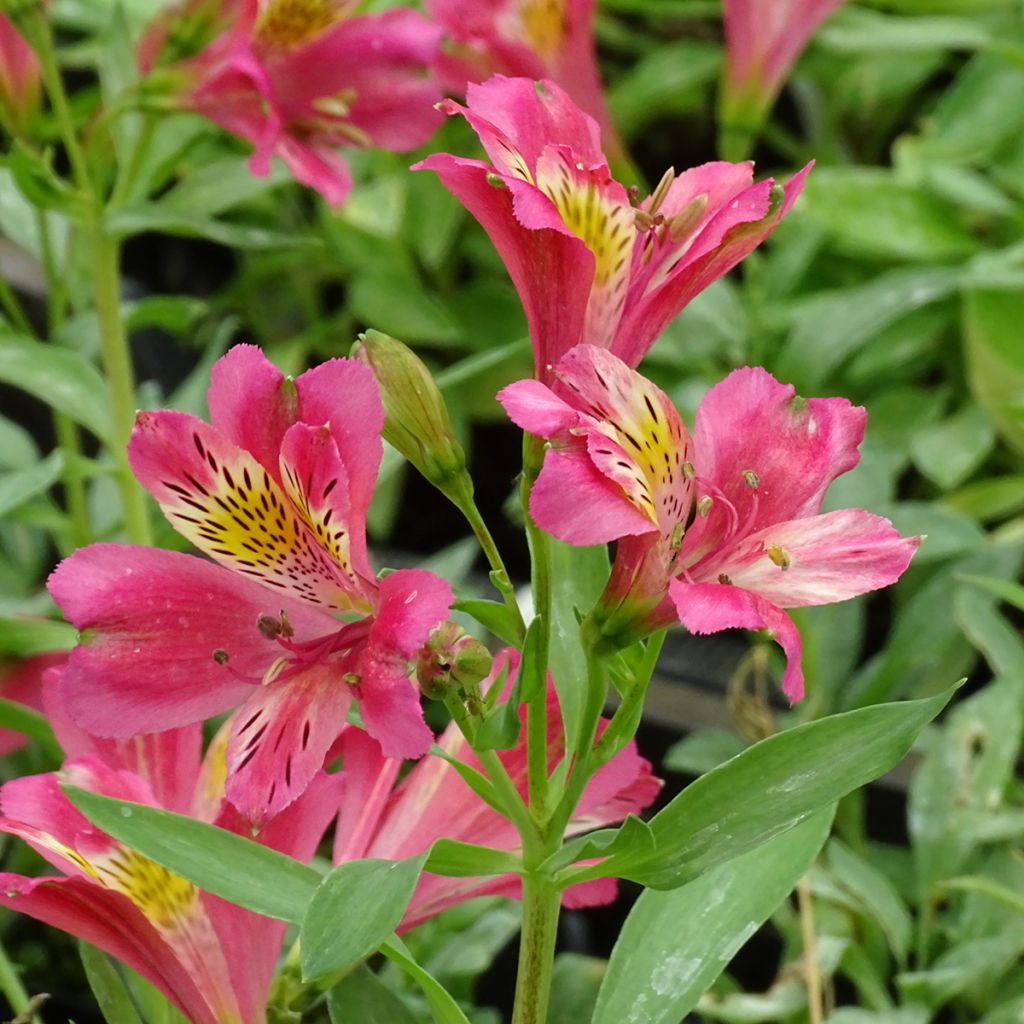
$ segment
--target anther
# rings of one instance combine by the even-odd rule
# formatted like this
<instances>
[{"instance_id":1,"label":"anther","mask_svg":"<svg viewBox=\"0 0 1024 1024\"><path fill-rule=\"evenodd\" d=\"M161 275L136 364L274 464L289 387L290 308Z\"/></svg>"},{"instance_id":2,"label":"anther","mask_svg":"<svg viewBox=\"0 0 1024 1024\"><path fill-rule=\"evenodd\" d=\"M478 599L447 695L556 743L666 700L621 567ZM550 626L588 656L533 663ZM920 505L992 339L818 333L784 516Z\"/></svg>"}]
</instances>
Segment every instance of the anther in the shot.
<instances>
[{"instance_id":1,"label":"anther","mask_svg":"<svg viewBox=\"0 0 1024 1024\"><path fill-rule=\"evenodd\" d=\"M750 469L742 471L742 475L748 487L755 490L759 487L760 481L756 472Z\"/></svg>"},{"instance_id":2,"label":"anther","mask_svg":"<svg viewBox=\"0 0 1024 1024\"><path fill-rule=\"evenodd\" d=\"M658 211L660 207L667 197L669 191L675 179L675 173L674 168L670 167L664 174L652 193L648 208L648 212L653 215Z\"/></svg>"},{"instance_id":3,"label":"anther","mask_svg":"<svg viewBox=\"0 0 1024 1024\"><path fill-rule=\"evenodd\" d=\"M693 480L695 476L695 468L692 462L688 461L685 461L682 466L682 471L683 475L686 480Z\"/></svg>"},{"instance_id":4,"label":"anther","mask_svg":"<svg viewBox=\"0 0 1024 1024\"><path fill-rule=\"evenodd\" d=\"M678 243L690 235L697 226L703 216L708 204L708 198L707 194L701 194L693 199L681 210L668 220L668 230L670 241L674 243Z\"/></svg>"},{"instance_id":5,"label":"anther","mask_svg":"<svg viewBox=\"0 0 1024 1024\"><path fill-rule=\"evenodd\" d=\"M673 528L670 538L669 545L672 551L677 551L680 549L685 532L684 526L682 522L677 522Z\"/></svg>"},{"instance_id":6,"label":"anther","mask_svg":"<svg viewBox=\"0 0 1024 1024\"><path fill-rule=\"evenodd\" d=\"M342 681L352 686L358 686L361 681L361 677L358 673L352 672L347 672L342 677Z\"/></svg>"},{"instance_id":7,"label":"anther","mask_svg":"<svg viewBox=\"0 0 1024 1024\"><path fill-rule=\"evenodd\" d=\"M229 660L229 654L223 649L219 648L212 651L212 659L219 665L226 665Z\"/></svg>"},{"instance_id":8,"label":"anther","mask_svg":"<svg viewBox=\"0 0 1024 1024\"><path fill-rule=\"evenodd\" d=\"M274 640L282 631L281 622L272 616L262 612L257 619L257 629L264 638L268 640Z\"/></svg>"},{"instance_id":9,"label":"anther","mask_svg":"<svg viewBox=\"0 0 1024 1024\"><path fill-rule=\"evenodd\" d=\"M732 581L728 574L724 573L720 573L717 578L719 584L726 585L731 585Z\"/></svg>"},{"instance_id":10,"label":"anther","mask_svg":"<svg viewBox=\"0 0 1024 1024\"><path fill-rule=\"evenodd\" d=\"M781 547L774 545L770 545L767 549L767 554L770 560L781 569L785 570L789 568L791 564L791 558L787 551Z\"/></svg>"},{"instance_id":11,"label":"anther","mask_svg":"<svg viewBox=\"0 0 1024 1024\"><path fill-rule=\"evenodd\" d=\"M696 507L698 515L705 519L710 513L714 503L710 495L703 495L698 501Z\"/></svg>"},{"instance_id":12,"label":"anther","mask_svg":"<svg viewBox=\"0 0 1024 1024\"><path fill-rule=\"evenodd\" d=\"M505 188L506 186L503 178L499 175L490 171L486 176L486 180L488 184L495 188Z\"/></svg>"}]
</instances>

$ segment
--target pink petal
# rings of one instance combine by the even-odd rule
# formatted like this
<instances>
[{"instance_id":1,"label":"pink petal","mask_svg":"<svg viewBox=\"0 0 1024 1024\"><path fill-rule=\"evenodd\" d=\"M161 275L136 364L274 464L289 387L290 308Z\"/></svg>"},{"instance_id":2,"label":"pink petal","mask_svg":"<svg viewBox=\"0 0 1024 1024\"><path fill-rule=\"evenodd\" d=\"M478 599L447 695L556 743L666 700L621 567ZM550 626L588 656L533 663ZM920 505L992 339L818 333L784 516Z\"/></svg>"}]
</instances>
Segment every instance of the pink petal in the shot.
<instances>
[{"instance_id":1,"label":"pink petal","mask_svg":"<svg viewBox=\"0 0 1024 1024\"><path fill-rule=\"evenodd\" d=\"M330 359L303 374L295 381L299 396L301 421L315 426L328 425L348 474L350 516L352 524L354 553L356 540L364 537L365 510L370 503L383 449L380 433L384 422L384 412L378 387L371 370L356 359Z\"/></svg>"},{"instance_id":2,"label":"pink petal","mask_svg":"<svg viewBox=\"0 0 1024 1024\"><path fill-rule=\"evenodd\" d=\"M366 857L382 818L402 763L400 759L386 758L381 751L380 744L361 729L350 727L345 729L338 743L338 751L342 759L342 769L337 775L344 780L344 788L338 812L338 823L335 832L332 861L335 865L347 860ZM419 763L426 764L434 758Z\"/></svg>"},{"instance_id":3,"label":"pink petal","mask_svg":"<svg viewBox=\"0 0 1024 1024\"><path fill-rule=\"evenodd\" d=\"M298 405L295 388L255 345L235 345L213 366L208 397L211 424L234 445L247 451L279 481L277 465L279 449L285 432L297 419Z\"/></svg>"},{"instance_id":4,"label":"pink petal","mask_svg":"<svg viewBox=\"0 0 1024 1024\"><path fill-rule=\"evenodd\" d=\"M536 436L548 439L580 425L582 418L581 414L565 401L553 393L549 387L538 380L518 380L499 391L496 397L514 424Z\"/></svg>"},{"instance_id":5,"label":"pink petal","mask_svg":"<svg viewBox=\"0 0 1024 1024\"><path fill-rule=\"evenodd\" d=\"M451 588L446 582L424 570L399 570L380 581L380 606L359 664L360 681L358 688L361 714L368 733L379 741L385 756L403 758L423 756L433 741L433 735L423 720L418 691L408 677L408 662L426 642L434 628L446 617L453 599Z\"/></svg>"},{"instance_id":6,"label":"pink petal","mask_svg":"<svg viewBox=\"0 0 1024 1024\"><path fill-rule=\"evenodd\" d=\"M30 879L4 872L0 877L0 905L25 914L77 937L113 955L151 982L194 1024L220 1024L222 1018L206 1001L187 969L177 959L163 938L127 897L104 889L96 883L80 878L48 878Z\"/></svg>"},{"instance_id":7,"label":"pink petal","mask_svg":"<svg viewBox=\"0 0 1024 1024\"><path fill-rule=\"evenodd\" d=\"M261 686L239 710L234 719L227 750L227 797L257 829L301 795L323 764L326 753L344 725L353 694L332 664L319 664L284 679Z\"/></svg>"},{"instance_id":8,"label":"pink petal","mask_svg":"<svg viewBox=\"0 0 1024 1024\"><path fill-rule=\"evenodd\" d=\"M541 472L532 489L530 497L530 513L538 527L565 542L581 546L609 542L628 535L644 534L656 531L658 526L625 496L622 489L596 467L590 455L582 449L558 451L553 449L546 453Z\"/></svg>"},{"instance_id":9,"label":"pink petal","mask_svg":"<svg viewBox=\"0 0 1024 1024\"><path fill-rule=\"evenodd\" d=\"M48 581L50 593L72 623L83 632L82 641L71 654L59 686L69 714L77 723L97 736L127 736L186 725L220 713L244 701L280 651L277 645L260 634L256 624L261 613L278 617L283 608L300 639L309 640L335 630L337 622L317 611L283 596L268 595L267 589L197 557L125 545L103 544L81 549L59 565ZM228 664L220 664L213 659L215 649L228 653Z\"/></svg>"},{"instance_id":10,"label":"pink petal","mask_svg":"<svg viewBox=\"0 0 1024 1024\"><path fill-rule=\"evenodd\" d=\"M675 604L681 624L692 633L699 634L715 633L728 628L740 628L754 630L767 629L782 648L786 657L786 666L783 676L783 689L792 704L803 698L804 690L801 663L802 644L799 633L792 621L784 612L769 601L740 587L716 583L689 584L677 579L669 585L669 595Z\"/></svg>"},{"instance_id":11,"label":"pink petal","mask_svg":"<svg viewBox=\"0 0 1024 1024\"><path fill-rule=\"evenodd\" d=\"M280 465L285 492L318 545L341 570L351 609L365 611L370 609L376 587L362 540L364 526L362 514L357 516L355 529L348 473L328 425L316 427L297 422L286 434L281 448ZM352 551L354 534L358 530L360 535L355 545L361 564L355 566Z\"/></svg>"},{"instance_id":12,"label":"pink petal","mask_svg":"<svg viewBox=\"0 0 1024 1024\"><path fill-rule=\"evenodd\" d=\"M510 190L487 183L491 169L486 164L437 153L413 167L436 171L447 189L462 203L484 228L501 257L523 305L528 322L538 376L545 376L549 367L580 340L594 269L593 256L580 239L552 229L532 231L522 227L513 210L513 198Z\"/></svg>"},{"instance_id":13,"label":"pink petal","mask_svg":"<svg viewBox=\"0 0 1024 1024\"><path fill-rule=\"evenodd\" d=\"M210 426L192 416L172 411L138 414L127 453L134 473L157 500L174 528L212 558L239 573L263 583L270 591L293 596L336 612L354 610L344 569L317 541L295 506L262 465Z\"/></svg>"},{"instance_id":14,"label":"pink petal","mask_svg":"<svg viewBox=\"0 0 1024 1024\"><path fill-rule=\"evenodd\" d=\"M890 585L903 574L920 542L920 537L902 538L888 520L859 509L846 509L770 526L747 538L718 565L719 570L728 574L735 585L754 592L781 607L793 607L837 602Z\"/></svg>"},{"instance_id":15,"label":"pink petal","mask_svg":"<svg viewBox=\"0 0 1024 1024\"><path fill-rule=\"evenodd\" d=\"M67 656L61 652L33 656L23 661L0 668L0 697L18 703L35 710L42 710L43 684L44 675L55 666L64 662ZM24 746L28 741L24 734L11 729L0 729L0 756L4 756Z\"/></svg>"},{"instance_id":16,"label":"pink petal","mask_svg":"<svg viewBox=\"0 0 1024 1024\"><path fill-rule=\"evenodd\" d=\"M285 163L297 181L317 191L329 206L339 207L346 201L353 187L352 175L348 165L342 156L329 144L321 141L311 142L304 138L285 133L277 140L274 151ZM250 168L254 175L261 176L257 153L250 158ZM264 173L269 173L268 165Z\"/></svg>"},{"instance_id":17,"label":"pink petal","mask_svg":"<svg viewBox=\"0 0 1024 1024\"><path fill-rule=\"evenodd\" d=\"M857 464L866 418L865 410L839 398L802 400L796 397L794 387L781 384L761 368L746 368L735 371L708 392L697 412L694 435L697 497L710 496L717 505L706 518L697 518L684 541L683 552L694 565L690 552L717 547L734 517L745 535L771 525L816 514L831 481ZM755 486L743 475L753 472Z\"/></svg>"}]
</instances>

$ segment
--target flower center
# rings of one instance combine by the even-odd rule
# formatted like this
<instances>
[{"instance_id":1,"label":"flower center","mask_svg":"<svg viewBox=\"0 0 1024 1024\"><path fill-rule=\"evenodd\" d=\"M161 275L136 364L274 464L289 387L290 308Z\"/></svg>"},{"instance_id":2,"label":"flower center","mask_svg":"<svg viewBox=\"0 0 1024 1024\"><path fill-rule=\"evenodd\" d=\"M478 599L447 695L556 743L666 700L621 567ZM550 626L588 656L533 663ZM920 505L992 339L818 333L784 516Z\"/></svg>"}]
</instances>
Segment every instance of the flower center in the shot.
<instances>
[{"instance_id":1,"label":"flower center","mask_svg":"<svg viewBox=\"0 0 1024 1024\"><path fill-rule=\"evenodd\" d=\"M254 29L254 41L262 45L284 48L294 48L310 40L337 22L344 15L343 4L336 0L260 0L259 12Z\"/></svg>"},{"instance_id":2,"label":"flower center","mask_svg":"<svg viewBox=\"0 0 1024 1024\"><path fill-rule=\"evenodd\" d=\"M518 9L519 35L546 61L551 61L562 48L566 34L565 0L521 0Z\"/></svg>"}]
</instances>

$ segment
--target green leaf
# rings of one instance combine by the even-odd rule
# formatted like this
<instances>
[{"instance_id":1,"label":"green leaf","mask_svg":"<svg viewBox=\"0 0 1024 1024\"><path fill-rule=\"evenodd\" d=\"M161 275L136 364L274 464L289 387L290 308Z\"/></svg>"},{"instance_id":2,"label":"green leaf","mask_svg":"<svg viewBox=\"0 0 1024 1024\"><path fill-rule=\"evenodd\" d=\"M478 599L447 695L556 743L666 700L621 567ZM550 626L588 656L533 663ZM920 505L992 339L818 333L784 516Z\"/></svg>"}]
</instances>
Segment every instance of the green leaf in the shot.
<instances>
[{"instance_id":1,"label":"green leaf","mask_svg":"<svg viewBox=\"0 0 1024 1024\"><path fill-rule=\"evenodd\" d=\"M63 758L63 750L46 718L41 714L22 704L0 697L0 727L10 729L23 734L38 744L52 761L60 762Z\"/></svg>"},{"instance_id":2,"label":"green leaf","mask_svg":"<svg viewBox=\"0 0 1024 1024\"><path fill-rule=\"evenodd\" d=\"M320 248L321 243L310 235L287 233L270 230L258 225L223 221L158 202L140 202L121 207L110 213L106 220L106 228L112 233L121 237L127 237L148 232L160 232L175 235L206 238L228 247L254 250L284 248L311 250Z\"/></svg>"},{"instance_id":3,"label":"green leaf","mask_svg":"<svg viewBox=\"0 0 1024 1024\"><path fill-rule=\"evenodd\" d=\"M835 245L851 255L870 258L934 262L961 258L977 250L977 242L958 220L956 207L923 188L899 181L889 169L850 166L822 168L808 178L804 193L806 214L828 230Z\"/></svg>"},{"instance_id":4,"label":"green leaf","mask_svg":"<svg viewBox=\"0 0 1024 1024\"><path fill-rule=\"evenodd\" d=\"M991 451L995 443L995 434L990 420L985 410L969 402L956 414L941 422L929 425L916 432L911 439L911 451L915 464L925 476L943 490L949 490L964 482L980 465Z\"/></svg>"},{"instance_id":5,"label":"green leaf","mask_svg":"<svg viewBox=\"0 0 1024 1024\"><path fill-rule=\"evenodd\" d=\"M579 731L586 690L587 664L581 641L577 613L586 614L596 602L608 580L609 570L608 552L604 545L577 548L548 537L551 561L552 617L550 630L549 666L558 695L568 746L575 747L574 739Z\"/></svg>"},{"instance_id":6,"label":"green leaf","mask_svg":"<svg viewBox=\"0 0 1024 1024\"><path fill-rule=\"evenodd\" d=\"M0 474L0 517L47 490L60 478L64 463L63 452L58 449L52 452L44 459L27 468Z\"/></svg>"},{"instance_id":7,"label":"green leaf","mask_svg":"<svg viewBox=\"0 0 1024 1024\"><path fill-rule=\"evenodd\" d=\"M718 766L743 751L748 745L732 730L708 728L691 733L675 744L667 751L663 759L664 767L673 771L696 775L700 775Z\"/></svg>"},{"instance_id":8,"label":"green leaf","mask_svg":"<svg viewBox=\"0 0 1024 1024\"><path fill-rule=\"evenodd\" d=\"M580 871L573 880L617 875L656 889L671 889L793 827L802 820L894 767L904 757L918 733L947 703L955 690L932 698L870 707L811 722L761 741L691 784L648 822L656 844L654 851L616 854L600 864Z\"/></svg>"},{"instance_id":9,"label":"green leaf","mask_svg":"<svg viewBox=\"0 0 1024 1024\"><path fill-rule=\"evenodd\" d=\"M522 704L528 703L545 689L546 667L542 662L539 649L543 625L541 618L536 615L529 625L523 645L517 680L519 688L518 702Z\"/></svg>"},{"instance_id":10,"label":"green leaf","mask_svg":"<svg viewBox=\"0 0 1024 1024\"><path fill-rule=\"evenodd\" d=\"M616 943L598 999L592 1024L675 1024L687 1016L734 955L777 908L810 866L828 836L833 810L825 808L796 827L711 870L687 884L667 892L649 890L641 894L630 913Z\"/></svg>"},{"instance_id":11,"label":"green leaf","mask_svg":"<svg viewBox=\"0 0 1024 1024\"><path fill-rule=\"evenodd\" d=\"M323 877L314 869L254 841L184 815L132 802L114 799L65 784L63 790L74 805L92 822L114 838L211 893L252 911L292 923L301 923L307 907Z\"/></svg>"},{"instance_id":12,"label":"green leaf","mask_svg":"<svg viewBox=\"0 0 1024 1024\"><path fill-rule=\"evenodd\" d=\"M505 643L518 645L521 640L518 621L515 615L505 603L481 599L460 599L453 602L453 610L460 611L470 616Z\"/></svg>"},{"instance_id":13,"label":"green leaf","mask_svg":"<svg viewBox=\"0 0 1024 1024\"><path fill-rule=\"evenodd\" d=\"M991 40L991 34L982 23L965 18L945 17L923 17L901 18L859 8L847 8L825 24L817 35L816 42L829 49L845 52L873 54L887 50L898 56L914 51L942 49L961 50L982 48Z\"/></svg>"},{"instance_id":14,"label":"green leaf","mask_svg":"<svg viewBox=\"0 0 1024 1024\"><path fill-rule=\"evenodd\" d=\"M324 877L306 909L300 935L302 976L307 982L335 972L347 970L377 950L397 928L412 896L427 857L425 853L405 860L364 859L345 862L337 866Z\"/></svg>"},{"instance_id":15,"label":"green leaf","mask_svg":"<svg viewBox=\"0 0 1024 1024\"><path fill-rule=\"evenodd\" d=\"M124 5L121 1L108 4L109 17L101 32L97 33L95 57L104 105L108 109L114 107L122 93L139 79L139 68ZM122 111L108 120L110 136L113 140L119 165L123 168L130 164L133 150L141 129L141 120L138 111Z\"/></svg>"},{"instance_id":16,"label":"green leaf","mask_svg":"<svg viewBox=\"0 0 1024 1024\"><path fill-rule=\"evenodd\" d=\"M331 989L327 997L328 1011L332 1024L418 1024L417 1018L398 995L394 992L371 970L363 965Z\"/></svg>"},{"instance_id":17,"label":"green leaf","mask_svg":"<svg viewBox=\"0 0 1024 1024\"><path fill-rule=\"evenodd\" d=\"M0 380L26 391L85 426L103 440L108 436L110 426L104 381L94 367L76 352L21 337L0 335Z\"/></svg>"},{"instance_id":18,"label":"green leaf","mask_svg":"<svg viewBox=\"0 0 1024 1024\"><path fill-rule=\"evenodd\" d=\"M577 1024L581 1021L591 1021L601 985L608 968L607 961L601 958L575 953L561 953L556 956L553 968L550 1000L546 1024Z\"/></svg>"},{"instance_id":19,"label":"green leaf","mask_svg":"<svg viewBox=\"0 0 1024 1024\"><path fill-rule=\"evenodd\" d=\"M972 482L953 493L945 496L941 499L944 505L983 523L1005 518L1024 509L1024 474L992 477Z\"/></svg>"},{"instance_id":20,"label":"green leaf","mask_svg":"<svg viewBox=\"0 0 1024 1024\"><path fill-rule=\"evenodd\" d=\"M380 952L395 963L419 985L431 1008L436 1024L469 1024L467 1018L450 994L421 966L416 962L403 942L396 935L384 943L380 948Z\"/></svg>"},{"instance_id":21,"label":"green leaf","mask_svg":"<svg viewBox=\"0 0 1024 1024\"><path fill-rule=\"evenodd\" d=\"M964 581L983 588L1020 610L1024 611L1024 586L1011 581L968 574L961 577Z\"/></svg>"},{"instance_id":22,"label":"green leaf","mask_svg":"<svg viewBox=\"0 0 1024 1024\"><path fill-rule=\"evenodd\" d=\"M872 506L874 511L889 518L900 533L905 536L922 536L921 546L915 556L914 566L948 559L957 555L962 555L983 548L986 542L986 535L976 522L960 513L931 502L902 502L891 506L883 505Z\"/></svg>"},{"instance_id":23,"label":"green leaf","mask_svg":"<svg viewBox=\"0 0 1024 1024\"><path fill-rule=\"evenodd\" d=\"M0 650L24 658L43 653L71 650L75 645L77 638L77 631L69 623L46 619L24 619L13 617L0 617Z\"/></svg>"},{"instance_id":24,"label":"green leaf","mask_svg":"<svg viewBox=\"0 0 1024 1024\"><path fill-rule=\"evenodd\" d=\"M976 648L982 652L996 676L1024 680L1024 646L1020 634L998 610L996 601L993 595L985 593L979 594L973 587L959 587L954 594L954 611L957 623Z\"/></svg>"},{"instance_id":25,"label":"green leaf","mask_svg":"<svg viewBox=\"0 0 1024 1024\"><path fill-rule=\"evenodd\" d=\"M1020 453L1024 453L1024 347L1020 340L1020 312L1024 305L1024 292L974 290L966 293L964 301L964 349L970 386L973 394L990 415L1004 438Z\"/></svg>"},{"instance_id":26,"label":"green leaf","mask_svg":"<svg viewBox=\"0 0 1024 1024\"><path fill-rule=\"evenodd\" d=\"M275 161L268 176L256 176L249 169L246 162L235 155L207 162L193 170L160 199L164 208L195 216L214 217L242 203L271 191L291 180L291 173L284 164Z\"/></svg>"},{"instance_id":27,"label":"green leaf","mask_svg":"<svg viewBox=\"0 0 1024 1024\"><path fill-rule=\"evenodd\" d=\"M853 895L866 912L868 919L878 922L900 966L906 963L913 931L913 922L899 894L885 874L837 839L832 839L828 849L828 863L838 884Z\"/></svg>"},{"instance_id":28,"label":"green leaf","mask_svg":"<svg viewBox=\"0 0 1024 1024\"><path fill-rule=\"evenodd\" d=\"M0 469L25 469L34 464L39 458L37 447L30 433L22 426L5 417L0 414Z\"/></svg>"},{"instance_id":29,"label":"green leaf","mask_svg":"<svg viewBox=\"0 0 1024 1024\"><path fill-rule=\"evenodd\" d=\"M521 861L515 854L505 851L445 838L435 840L430 849L423 869L433 873L450 877L467 877L516 873L521 867Z\"/></svg>"},{"instance_id":30,"label":"green leaf","mask_svg":"<svg viewBox=\"0 0 1024 1024\"><path fill-rule=\"evenodd\" d=\"M101 1013L108 1024L144 1024L139 1016L134 998L128 987L124 968L113 960L109 955L82 941L79 945L80 956L87 980Z\"/></svg>"}]
</instances>

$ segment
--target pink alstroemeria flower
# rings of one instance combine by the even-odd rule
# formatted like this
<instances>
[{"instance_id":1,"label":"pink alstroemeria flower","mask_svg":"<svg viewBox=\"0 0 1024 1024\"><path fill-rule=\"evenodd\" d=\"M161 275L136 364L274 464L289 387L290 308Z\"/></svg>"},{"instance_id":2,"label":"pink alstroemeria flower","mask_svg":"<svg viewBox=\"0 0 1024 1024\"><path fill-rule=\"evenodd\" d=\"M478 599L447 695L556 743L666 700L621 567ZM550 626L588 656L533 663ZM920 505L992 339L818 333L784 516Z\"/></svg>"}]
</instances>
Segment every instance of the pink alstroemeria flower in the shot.
<instances>
[{"instance_id":1,"label":"pink alstroemeria flower","mask_svg":"<svg viewBox=\"0 0 1024 1024\"><path fill-rule=\"evenodd\" d=\"M441 109L464 115L478 135L491 163L437 153L414 167L435 170L442 181L484 227L499 252L524 306L534 350L536 373L541 378L574 344L587 343L609 349L632 367L638 364L663 329L698 293L737 264L767 236L800 193L807 167L782 188L767 180L752 184L752 164L711 163L666 177L653 196L634 209L625 188L610 177L596 125L555 83L497 77L467 90L468 108L446 100Z\"/></svg>"},{"instance_id":2,"label":"pink alstroemeria flower","mask_svg":"<svg viewBox=\"0 0 1024 1024\"><path fill-rule=\"evenodd\" d=\"M156 986L193 1024L263 1024L267 995L286 929L284 922L270 920L199 891L193 884L119 843L90 824L60 790L61 780L101 794L191 814L243 836L249 834L248 824L222 797L224 746L218 737L200 765L200 725L118 743L87 736L69 722L51 691L46 704L57 735L70 757L62 773L18 778L0 788L0 830L21 837L62 874L33 878L0 872L0 904L77 936L115 956ZM260 843L303 861L309 861L338 807L342 780L320 772L300 798L261 833Z\"/></svg>"},{"instance_id":3,"label":"pink alstroemeria flower","mask_svg":"<svg viewBox=\"0 0 1024 1024\"><path fill-rule=\"evenodd\" d=\"M353 696L358 696L363 723L391 757L419 757L433 742L406 666L451 606L449 585L426 570L402 570L376 580L366 552L365 519L382 452L383 408L371 370L354 359L332 359L292 381L281 374L255 346L236 346L214 366L208 399L212 424L173 410L140 414L128 449L132 467L176 529L217 563L175 552L105 543L80 550L60 564L49 580L49 591L83 636L61 681L69 712L82 726L99 735L124 736L192 723L242 704L228 741L228 798L257 825L277 813L303 791L341 730Z\"/></svg>"},{"instance_id":4,"label":"pink alstroemeria flower","mask_svg":"<svg viewBox=\"0 0 1024 1024\"><path fill-rule=\"evenodd\" d=\"M23 132L38 110L41 87L41 75L39 63L34 51L16 29L6 15L0 14L0 123L4 123L13 132Z\"/></svg>"},{"instance_id":5,"label":"pink alstroemeria flower","mask_svg":"<svg viewBox=\"0 0 1024 1024\"><path fill-rule=\"evenodd\" d=\"M393 9L377 14L353 16L354 0L228 0L217 13L217 25L224 28L199 54L178 66L185 82L180 102L255 146L248 167L257 176L268 175L273 154L283 159L298 181L319 191L331 206L343 203L352 187L351 175L337 148L343 146L376 147L401 153L423 144L442 121L434 106L441 97L440 89L428 72L438 53L440 29L421 14L407 9ZM140 55L145 67L155 60L171 27L165 14L145 39ZM207 14L209 0L191 0L176 17Z\"/></svg>"},{"instance_id":6,"label":"pink alstroemeria flower","mask_svg":"<svg viewBox=\"0 0 1024 1024\"><path fill-rule=\"evenodd\" d=\"M394 784L402 762L384 757L378 744L361 731L349 727L338 742L346 781L335 836L334 863L368 856L396 860L419 855L441 837L512 851L518 851L520 840L515 827L473 793L446 758L432 756L418 762L395 789ZM622 821L630 813L638 814L655 799L662 785L632 742L593 775L566 831L569 836ZM400 927L405 931L460 901L484 895L521 896L521 885L516 875L454 878L423 873ZM601 879L568 888L562 898L567 907L582 907L613 901L616 891L615 879ZM563 756L563 733L555 686L548 684L548 728L549 770L553 770ZM524 711L518 746L497 754L525 800L527 790ZM437 742L451 758L482 770L466 740L452 723ZM506 663L510 668L505 691L511 688L518 666L518 652L508 650L496 658L492 681Z\"/></svg>"},{"instance_id":7,"label":"pink alstroemeria flower","mask_svg":"<svg viewBox=\"0 0 1024 1024\"><path fill-rule=\"evenodd\" d=\"M755 129L773 104L791 69L818 27L845 0L774 0L770 4L758 0L723 0L726 57L722 84L721 115L726 122L734 124L740 135Z\"/></svg>"},{"instance_id":8,"label":"pink alstroemeria flower","mask_svg":"<svg viewBox=\"0 0 1024 1024\"><path fill-rule=\"evenodd\" d=\"M800 633L782 609L841 601L893 583L905 570L921 538L902 538L887 520L855 508L819 514L828 484L855 466L866 420L865 410L839 398L804 400L761 368L738 369L709 391L698 410L692 440L670 400L656 386L606 350L580 345L560 361L549 386L533 380L515 382L497 396L514 423L552 443L531 495L530 511L538 526L566 542L584 545L618 540L612 575L597 610L607 634L628 640L677 620L693 633L713 633L727 628L768 629L788 657L782 685L792 702L803 697Z\"/></svg>"},{"instance_id":9,"label":"pink alstroemeria flower","mask_svg":"<svg viewBox=\"0 0 1024 1024\"><path fill-rule=\"evenodd\" d=\"M597 66L594 35L595 0L426 0L427 9L443 28L444 36L437 65L442 85L455 95L464 95L467 83L480 83L497 73L513 77L554 80L570 95L575 103L599 122L604 147L613 162L626 155L607 106Z\"/></svg>"}]
</instances>

